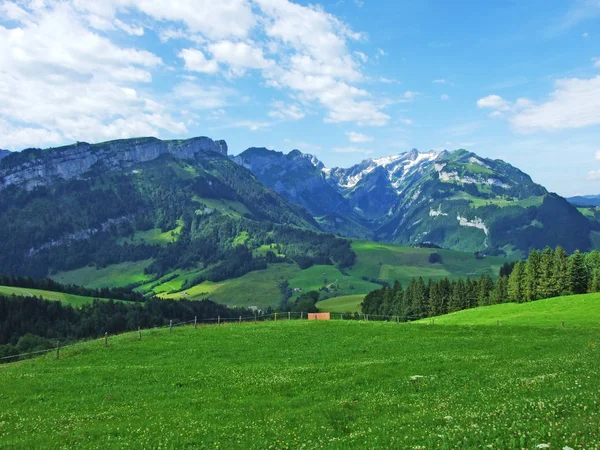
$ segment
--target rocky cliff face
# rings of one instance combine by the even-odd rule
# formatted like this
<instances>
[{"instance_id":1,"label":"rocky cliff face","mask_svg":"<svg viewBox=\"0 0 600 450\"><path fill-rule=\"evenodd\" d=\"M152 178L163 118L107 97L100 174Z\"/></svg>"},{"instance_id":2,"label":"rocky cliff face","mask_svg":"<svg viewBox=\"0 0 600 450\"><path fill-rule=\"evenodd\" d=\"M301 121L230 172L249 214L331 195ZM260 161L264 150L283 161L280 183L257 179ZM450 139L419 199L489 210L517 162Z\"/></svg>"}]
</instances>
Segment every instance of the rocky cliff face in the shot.
<instances>
[{"instance_id":1,"label":"rocky cliff face","mask_svg":"<svg viewBox=\"0 0 600 450\"><path fill-rule=\"evenodd\" d=\"M11 152L7 150L4 150L0 149L0 160L9 155Z\"/></svg>"},{"instance_id":2,"label":"rocky cliff face","mask_svg":"<svg viewBox=\"0 0 600 450\"><path fill-rule=\"evenodd\" d=\"M315 216L321 216L336 211L351 213L344 198L326 179L323 163L312 155L295 150L286 155L281 152L272 151L265 148L250 148L232 159L237 163L252 171L260 180L264 184L289 200L301 205L308 209Z\"/></svg>"},{"instance_id":3,"label":"rocky cliff face","mask_svg":"<svg viewBox=\"0 0 600 450\"><path fill-rule=\"evenodd\" d=\"M99 165L103 170L110 171L125 169L139 163L150 161L163 154L170 154L181 159L193 159L198 153L210 157L211 152L227 157L227 143L222 140L215 141L206 137L198 137L185 140L160 140L156 138L142 138L118 140L95 144L82 142L72 145L49 149L27 149L20 152L11 152L0 160L0 189L10 185L16 185L27 189L46 184L58 179L70 179L83 177L92 168Z\"/></svg>"}]
</instances>

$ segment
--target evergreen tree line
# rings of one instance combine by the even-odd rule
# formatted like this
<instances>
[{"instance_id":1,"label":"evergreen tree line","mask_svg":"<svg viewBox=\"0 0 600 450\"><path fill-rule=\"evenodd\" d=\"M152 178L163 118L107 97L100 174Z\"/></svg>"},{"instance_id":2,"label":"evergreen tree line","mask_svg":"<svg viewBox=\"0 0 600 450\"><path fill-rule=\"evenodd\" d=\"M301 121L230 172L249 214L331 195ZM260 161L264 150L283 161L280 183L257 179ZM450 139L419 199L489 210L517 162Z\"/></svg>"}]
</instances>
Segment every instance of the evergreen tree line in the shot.
<instances>
[{"instance_id":1,"label":"evergreen tree line","mask_svg":"<svg viewBox=\"0 0 600 450\"><path fill-rule=\"evenodd\" d=\"M594 251L587 253L576 251L570 256L560 247L553 249L548 247L542 251L532 250L527 260L514 263L506 263L500 270L499 277L495 280L486 274L476 278L453 280L444 279L424 281L422 277L414 278L404 287L397 281L391 286L386 286L367 295L362 304L363 314L397 316L403 321L409 321L436 316L465 309L508 302L526 302L563 295L581 294L588 292L600 292L600 252Z\"/></svg>"},{"instance_id":2,"label":"evergreen tree line","mask_svg":"<svg viewBox=\"0 0 600 450\"><path fill-rule=\"evenodd\" d=\"M250 316L254 312L241 308L230 308L205 299L201 301L150 299L144 303L103 301L96 300L92 303L76 308L53 301L48 301L34 297L0 296L0 357L55 347L57 341L66 342L89 338L97 338L103 336L105 332L113 334L153 327L168 325L171 319L174 323L193 320L196 315L199 321L220 316L224 318L235 318L239 316Z\"/></svg>"}]
</instances>

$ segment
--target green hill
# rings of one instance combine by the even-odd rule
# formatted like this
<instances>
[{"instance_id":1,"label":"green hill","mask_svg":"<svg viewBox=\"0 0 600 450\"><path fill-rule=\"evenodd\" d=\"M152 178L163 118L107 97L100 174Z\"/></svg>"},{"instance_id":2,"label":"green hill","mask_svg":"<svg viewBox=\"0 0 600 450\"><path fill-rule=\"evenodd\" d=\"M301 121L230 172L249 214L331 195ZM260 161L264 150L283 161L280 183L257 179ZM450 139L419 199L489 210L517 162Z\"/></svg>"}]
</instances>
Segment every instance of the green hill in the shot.
<instances>
[{"instance_id":1,"label":"green hill","mask_svg":"<svg viewBox=\"0 0 600 450\"><path fill-rule=\"evenodd\" d=\"M498 323L502 325L562 326L563 320L566 326L600 326L600 293L565 296L525 303L507 303L470 309L432 318L423 319L417 322L430 323L450 325L494 325Z\"/></svg>"},{"instance_id":2,"label":"green hill","mask_svg":"<svg viewBox=\"0 0 600 450\"><path fill-rule=\"evenodd\" d=\"M24 297L40 297L46 300L55 301L59 301L64 304L68 304L74 307L93 302L94 298L90 297L52 291L36 289L7 286L0 286L0 295L10 296L13 295ZM106 300L105 298L100 300Z\"/></svg>"},{"instance_id":3,"label":"green hill","mask_svg":"<svg viewBox=\"0 0 600 450\"><path fill-rule=\"evenodd\" d=\"M373 448L448 449L479 448L535 448L543 443L555 448L594 448L598 440L597 369L600 362L598 328L492 327L443 327L383 322L343 322L278 321L268 323L179 328L144 331L140 342L135 333L112 337L107 348L102 339L62 349L60 361L51 355L0 367L0 448L202 448L253 449Z\"/></svg>"}]
</instances>

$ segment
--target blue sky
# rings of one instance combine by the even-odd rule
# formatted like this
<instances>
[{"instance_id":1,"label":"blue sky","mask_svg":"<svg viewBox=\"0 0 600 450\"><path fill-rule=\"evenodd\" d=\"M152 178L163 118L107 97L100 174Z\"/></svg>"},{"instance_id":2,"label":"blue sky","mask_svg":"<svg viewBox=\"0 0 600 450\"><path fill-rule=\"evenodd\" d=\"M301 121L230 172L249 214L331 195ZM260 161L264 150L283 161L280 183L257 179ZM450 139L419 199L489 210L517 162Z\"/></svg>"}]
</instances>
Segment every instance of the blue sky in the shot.
<instances>
[{"instance_id":1,"label":"blue sky","mask_svg":"<svg viewBox=\"0 0 600 450\"><path fill-rule=\"evenodd\" d=\"M0 148L16 150L32 146L47 147L78 141L96 141L145 135L169 138L203 135L226 140L233 154L255 145L287 152L295 148L317 155L327 166L347 166L366 158L397 154L417 147L421 151L466 148L483 156L504 159L530 174L534 180L563 195L600 193L600 0L482 2L341 0L312 3L281 0L182 0L167 2L158 0L48 1L42 0L0 1Z\"/></svg>"}]
</instances>

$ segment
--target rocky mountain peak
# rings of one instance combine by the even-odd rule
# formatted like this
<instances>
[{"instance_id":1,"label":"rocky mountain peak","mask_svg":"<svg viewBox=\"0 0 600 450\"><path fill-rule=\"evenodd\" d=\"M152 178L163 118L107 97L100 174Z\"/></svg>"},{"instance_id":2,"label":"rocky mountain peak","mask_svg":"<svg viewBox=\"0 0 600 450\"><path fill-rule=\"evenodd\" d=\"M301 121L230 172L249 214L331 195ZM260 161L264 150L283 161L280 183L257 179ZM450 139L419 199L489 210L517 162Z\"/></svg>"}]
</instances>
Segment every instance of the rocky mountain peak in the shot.
<instances>
[{"instance_id":1,"label":"rocky mountain peak","mask_svg":"<svg viewBox=\"0 0 600 450\"><path fill-rule=\"evenodd\" d=\"M215 141L207 137L196 137L184 140L162 140L152 137L123 139L94 144L83 142L55 148L43 149L27 149L20 152L14 152L0 160L0 189L9 185L16 185L31 189L36 186L48 184L56 179L70 179L82 177L96 164L101 164L105 170L110 171L124 169L140 163L150 161L163 154L169 154L182 159L191 159L200 154L210 157L227 156L228 149L225 140Z\"/></svg>"}]
</instances>

